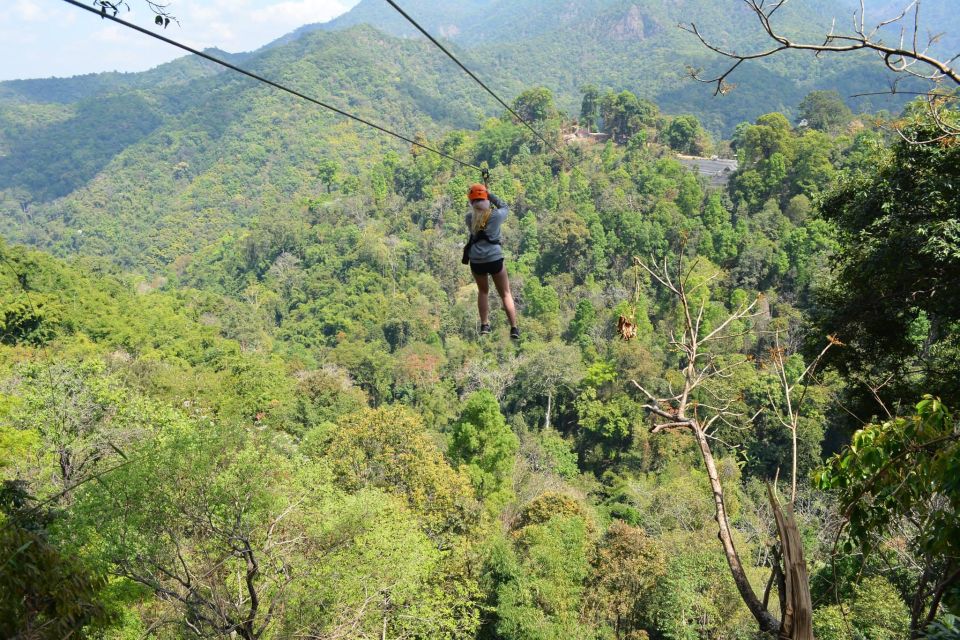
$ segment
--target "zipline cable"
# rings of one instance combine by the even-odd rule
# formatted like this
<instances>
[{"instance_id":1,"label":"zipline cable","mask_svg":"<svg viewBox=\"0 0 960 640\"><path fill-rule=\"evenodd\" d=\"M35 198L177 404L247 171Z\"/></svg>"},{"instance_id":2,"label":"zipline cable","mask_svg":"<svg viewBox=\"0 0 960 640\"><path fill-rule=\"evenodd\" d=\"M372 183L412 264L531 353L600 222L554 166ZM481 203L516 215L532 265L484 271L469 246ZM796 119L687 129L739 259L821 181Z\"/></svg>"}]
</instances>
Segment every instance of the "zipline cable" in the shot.
<instances>
[{"instance_id":1,"label":"zipline cable","mask_svg":"<svg viewBox=\"0 0 960 640\"><path fill-rule=\"evenodd\" d=\"M363 118L349 113L232 64L216 57L161 35L155 33L107 13L105 7L100 10L95 9L76 0L62 0L67 3L174 46L205 59L300 98L423 149L448 159L462 166L480 171L484 175L486 170L476 165L461 160L434 148L392 131ZM150 452L138 457L129 458L113 444L107 443L124 458L124 461L81 480L65 488L60 492L39 502L28 509L26 513L33 513L91 481L102 482L103 477L131 464L147 458ZM14 266L4 250L0 246L0 259L10 270L16 281L22 283L25 277ZM24 295L35 317L40 317L25 285ZM54 390L54 384L48 351L46 360L51 394ZM14 519L6 519L0 527L13 524ZM14 556L26 549L28 545L15 552Z\"/></svg>"},{"instance_id":2,"label":"zipline cable","mask_svg":"<svg viewBox=\"0 0 960 640\"><path fill-rule=\"evenodd\" d=\"M209 54L124 20L108 13L104 6L99 10L83 3L78 0L62 0L62 1L141 33L181 49L263 83L312 103L350 119L450 160L462 166L484 172L481 167L459 159L432 147L395 132L359 116L349 113L331 105L311 97Z\"/></svg>"},{"instance_id":3,"label":"zipline cable","mask_svg":"<svg viewBox=\"0 0 960 640\"><path fill-rule=\"evenodd\" d=\"M416 21L392 0L385 0L391 6L444 53L478 84L484 89L556 154L562 162L566 164L566 160L559 150L542 136L527 120L522 117L493 91L455 56Z\"/></svg>"}]
</instances>

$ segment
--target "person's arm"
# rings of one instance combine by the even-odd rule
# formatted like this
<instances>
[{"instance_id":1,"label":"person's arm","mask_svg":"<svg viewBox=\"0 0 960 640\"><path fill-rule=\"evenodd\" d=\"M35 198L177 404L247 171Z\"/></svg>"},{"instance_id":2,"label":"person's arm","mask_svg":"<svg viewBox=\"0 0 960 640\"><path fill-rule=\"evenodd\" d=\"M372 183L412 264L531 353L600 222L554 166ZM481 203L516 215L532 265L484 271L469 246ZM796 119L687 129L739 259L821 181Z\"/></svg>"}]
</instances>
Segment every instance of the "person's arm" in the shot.
<instances>
[{"instance_id":1,"label":"person's arm","mask_svg":"<svg viewBox=\"0 0 960 640\"><path fill-rule=\"evenodd\" d=\"M509 212L509 208L506 202L497 196L489 192L488 197L498 216L505 218Z\"/></svg>"}]
</instances>

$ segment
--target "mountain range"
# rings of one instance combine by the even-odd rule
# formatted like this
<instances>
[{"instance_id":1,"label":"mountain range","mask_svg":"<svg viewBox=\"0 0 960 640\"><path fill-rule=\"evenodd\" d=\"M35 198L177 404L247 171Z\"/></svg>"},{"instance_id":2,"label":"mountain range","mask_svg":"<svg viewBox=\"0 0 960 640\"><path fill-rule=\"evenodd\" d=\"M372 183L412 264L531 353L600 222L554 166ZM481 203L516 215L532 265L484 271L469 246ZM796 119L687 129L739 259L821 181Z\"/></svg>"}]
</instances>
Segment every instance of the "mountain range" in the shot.
<instances>
[{"instance_id":1,"label":"mountain range","mask_svg":"<svg viewBox=\"0 0 960 640\"><path fill-rule=\"evenodd\" d=\"M727 63L705 49L695 36L679 28L694 22L712 43L735 52L762 51L771 45L748 6L740 0L659 2L648 0L600 0L545 2L534 0L484 0L474 3L409 0L403 8L429 31L450 40L462 50L468 65L483 70L483 76L516 92L525 86L544 84L559 94L561 103L575 113L581 85L588 83L626 89L653 100L670 113L694 112L713 132L728 133L740 122L774 110L791 113L801 98L812 89L835 89L848 98L855 110L897 109L903 101L886 97L856 98L851 96L885 89L891 80L880 62L872 55L833 58L792 53L748 64L731 77L738 90L715 100L711 89L690 80L688 68L705 69L705 75L725 69ZM798 0L784 5L773 24L793 40L818 42L835 24L841 32L860 8L860 0ZM417 30L381 0L362 0L351 11L327 23L304 26L290 36L317 29L338 30L365 23L398 37L419 37ZM948 59L960 51L960 17L952 0L926 0L921 4L920 45L931 35L940 34L933 52ZM867 26L897 16L908 3L891 0L867 2ZM900 34L893 26L883 34L886 41L896 41ZM904 25L913 26L908 16Z\"/></svg>"},{"instance_id":2,"label":"mountain range","mask_svg":"<svg viewBox=\"0 0 960 640\"><path fill-rule=\"evenodd\" d=\"M0 235L65 253L76 251L105 255L127 268L161 268L257 218L309 197L317 191L316 164L329 158L347 173L356 173L389 150L403 151L404 145L189 55L143 73L104 73L65 79L19 80L0 83ZM766 45L744 3L733 0L595 0L551 2L528 0L427 1L409 0L402 5L429 30L451 40L451 48L504 98L511 99L525 88L542 85L552 89L561 108L576 116L584 84L595 84L602 90L630 90L659 104L666 114L694 113L715 136L728 136L738 124L776 110L794 117L798 103L811 89L834 88L844 95L883 90L891 76L879 62L865 56L777 56L745 65L731 79L738 87L728 95L714 98L712 87L691 81L686 68L722 69L722 63L677 24L694 20L716 43L743 51ZM472 128L501 111L497 104L381 0L363 0L346 14L324 25L308 25L254 52L217 55L409 135L421 132L433 136L454 128ZM833 18L853 11L850 0L795 0L777 16L784 31L812 38L823 34ZM945 0L927 0L922 7L950 33L960 34L960 21ZM862 99L852 106L859 110L898 109L903 102L880 96Z\"/></svg>"}]
</instances>

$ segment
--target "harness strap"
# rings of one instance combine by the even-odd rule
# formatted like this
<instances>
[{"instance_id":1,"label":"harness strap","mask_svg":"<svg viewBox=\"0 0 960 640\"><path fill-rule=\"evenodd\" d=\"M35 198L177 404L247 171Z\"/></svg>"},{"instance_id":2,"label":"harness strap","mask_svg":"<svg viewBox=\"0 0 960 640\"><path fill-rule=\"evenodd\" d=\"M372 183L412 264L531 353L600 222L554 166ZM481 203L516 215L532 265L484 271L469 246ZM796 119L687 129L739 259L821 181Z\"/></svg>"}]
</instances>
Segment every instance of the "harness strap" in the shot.
<instances>
[{"instance_id":1,"label":"harness strap","mask_svg":"<svg viewBox=\"0 0 960 640\"><path fill-rule=\"evenodd\" d=\"M489 244L496 245L501 245L501 240L493 240L488 237L485 230L481 230L475 234L471 234L470 240L473 244L481 239Z\"/></svg>"}]
</instances>

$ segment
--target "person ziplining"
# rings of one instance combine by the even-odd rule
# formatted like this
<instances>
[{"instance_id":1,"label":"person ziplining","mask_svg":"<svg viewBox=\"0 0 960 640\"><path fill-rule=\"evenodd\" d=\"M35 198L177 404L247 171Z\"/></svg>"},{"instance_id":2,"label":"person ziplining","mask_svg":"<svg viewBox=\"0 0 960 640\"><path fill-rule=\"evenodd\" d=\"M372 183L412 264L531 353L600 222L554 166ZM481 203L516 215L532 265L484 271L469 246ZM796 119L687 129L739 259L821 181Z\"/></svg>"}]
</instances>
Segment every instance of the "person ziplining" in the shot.
<instances>
[{"instance_id":1,"label":"person ziplining","mask_svg":"<svg viewBox=\"0 0 960 640\"><path fill-rule=\"evenodd\" d=\"M504 201L488 191L486 185L477 183L471 186L468 193L471 208L466 215L465 221L470 237L463 251L463 264L469 264L478 289L478 310L480 318L480 336L491 334L491 326L489 320L489 278L492 277L510 324L510 338L518 341L520 337L515 306L511 291L501 240L501 227L509 212L509 207Z\"/></svg>"},{"instance_id":2,"label":"person ziplining","mask_svg":"<svg viewBox=\"0 0 960 640\"><path fill-rule=\"evenodd\" d=\"M484 184L474 184L469 191L471 209L466 220L471 239L464 249L464 264L470 264L478 289L478 308L480 316L480 335L491 334L489 319L489 277L492 276L511 326L510 337L517 341L520 337L515 306L511 292L500 239L500 227L509 210L503 201L489 193ZM128 22L118 17L115 4L104 2L97 8L86 5L80 0L61 0L64 2L183 50L345 117L450 160L462 167L481 171L484 181L488 176L487 170L361 117L343 110L205 52ZM468 69L434 38L393 2L387 1L399 11L478 83L557 155L562 164L567 164L566 158L548 140Z\"/></svg>"}]
</instances>

